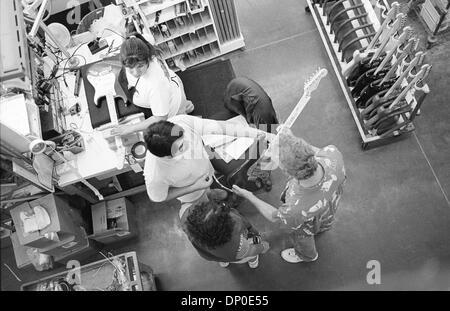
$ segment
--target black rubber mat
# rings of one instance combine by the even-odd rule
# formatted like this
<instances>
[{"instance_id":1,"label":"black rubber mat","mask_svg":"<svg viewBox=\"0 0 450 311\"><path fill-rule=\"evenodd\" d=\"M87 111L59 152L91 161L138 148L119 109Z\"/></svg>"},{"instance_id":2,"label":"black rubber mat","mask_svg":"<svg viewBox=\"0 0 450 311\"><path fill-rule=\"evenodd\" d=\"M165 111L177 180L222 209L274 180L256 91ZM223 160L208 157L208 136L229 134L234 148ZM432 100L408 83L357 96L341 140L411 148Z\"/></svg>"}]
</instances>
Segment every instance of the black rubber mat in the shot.
<instances>
[{"instance_id":1,"label":"black rubber mat","mask_svg":"<svg viewBox=\"0 0 450 311\"><path fill-rule=\"evenodd\" d=\"M177 72L183 82L186 95L187 98L193 102L196 109L190 114L218 120L226 120L236 115L224 107L223 97L228 83L236 76L229 60L218 60L211 63L194 67L182 72Z\"/></svg>"}]
</instances>

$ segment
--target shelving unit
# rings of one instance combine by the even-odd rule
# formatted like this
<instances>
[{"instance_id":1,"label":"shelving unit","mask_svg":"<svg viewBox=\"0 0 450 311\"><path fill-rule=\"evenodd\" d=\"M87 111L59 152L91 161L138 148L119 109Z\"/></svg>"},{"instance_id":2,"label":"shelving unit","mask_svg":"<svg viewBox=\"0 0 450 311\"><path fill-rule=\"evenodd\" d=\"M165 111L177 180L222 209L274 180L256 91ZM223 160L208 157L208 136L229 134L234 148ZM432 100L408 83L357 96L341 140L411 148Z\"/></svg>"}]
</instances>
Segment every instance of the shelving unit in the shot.
<instances>
[{"instance_id":1,"label":"shelving unit","mask_svg":"<svg viewBox=\"0 0 450 311\"><path fill-rule=\"evenodd\" d=\"M423 4L416 6L415 11L424 25L426 30L429 34L428 43L428 48L437 41L436 36L449 29L450 23L450 14L448 14L450 9L450 0L425 0Z\"/></svg>"},{"instance_id":2,"label":"shelving unit","mask_svg":"<svg viewBox=\"0 0 450 311\"><path fill-rule=\"evenodd\" d=\"M135 2L130 0L124 1L126 6L132 7L139 16L145 27L144 32L152 36L155 44L163 53L163 57L172 70L177 71L182 67L188 68L245 46L244 39L241 33L233 0L200 0L194 1L184 0L167 0L160 4L155 4L148 1ZM198 5L192 5L195 1Z\"/></svg>"},{"instance_id":3,"label":"shelving unit","mask_svg":"<svg viewBox=\"0 0 450 311\"><path fill-rule=\"evenodd\" d=\"M411 113L403 113L400 117L396 125L391 130L379 135L367 129L360 110L356 105L355 101L351 94L351 89L346 85L344 73L348 70L350 63L343 59L342 53L339 49L339 45L336 43L335 36L331 30L323 13L323 9L318 4L314 4L311 0L306 0L308 5L308 10L312 15L337 77L353 117L362 141L362 148L366 149L373 145L386 143L390 141L394 138L415 130L414 124L412 123L427 93L417 94L410 92L406 95L406 100L413 110ZM374 30L378 31L382 22L376 9L369 0L359 1L363 4L369 21L373 26ZM360 26L358 19L351 22L354 29ZM365 47L369 44L369 40L360 40L362 47ZM386 0L382 0L383 7L390 8ZM402 81L402 85L407 84L407 81ZM350 13L348 17L353 17Z\"/></svg>"}]
</instances>

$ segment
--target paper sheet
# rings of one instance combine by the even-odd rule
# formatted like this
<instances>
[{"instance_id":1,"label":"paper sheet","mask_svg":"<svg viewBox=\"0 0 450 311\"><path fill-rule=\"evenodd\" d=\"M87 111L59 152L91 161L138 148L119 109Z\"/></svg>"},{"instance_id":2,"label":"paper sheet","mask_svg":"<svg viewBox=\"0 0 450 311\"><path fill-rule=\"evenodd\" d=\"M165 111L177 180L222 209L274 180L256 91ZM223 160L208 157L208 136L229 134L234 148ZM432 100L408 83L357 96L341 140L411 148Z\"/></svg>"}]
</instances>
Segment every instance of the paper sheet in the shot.
<instances>
[{"instance_id":1,"label":"paper sheet","mask_svg":"<svg viewBox=\"0 0 450 311\"><path fill-rule=\"evenodd\" d=\"M238 160L253 143L254 142L254 138L250 138L242 137L236 140L230 144L225 146L225 153L226 153L233 158L233 159Z\"/></svg>"},{"instance_id":2,"label":"paper sheet","mask_svg":"<svg viewBox=\"0 0 450 311\"><path fill-rule=\"evenodd\" d=\"M236 140L236 137L225 135L208 134L202 136L202 139L205 145L214 148L225 145L232 142L232 141Z\"/></svg>"}]
</instances>

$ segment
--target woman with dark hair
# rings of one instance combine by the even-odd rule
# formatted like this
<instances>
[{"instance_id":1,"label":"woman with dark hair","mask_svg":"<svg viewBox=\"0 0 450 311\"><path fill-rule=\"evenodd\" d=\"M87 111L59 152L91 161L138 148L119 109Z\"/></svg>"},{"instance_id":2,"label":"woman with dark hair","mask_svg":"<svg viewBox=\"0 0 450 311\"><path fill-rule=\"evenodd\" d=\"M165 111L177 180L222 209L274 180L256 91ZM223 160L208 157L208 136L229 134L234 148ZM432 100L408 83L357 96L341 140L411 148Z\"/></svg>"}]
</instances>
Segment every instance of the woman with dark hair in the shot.
<instances>
[{"instance_id":1,"label":"woman with dark hair","mask_svg":"<svg viewBox=\"0 0 450 311\"><path fill-rule=\"evenodd\" d=\"M119 77L119 80L125 80L129 94L128 100L135 105L144 108L151 109L152 116L142 122L131 125L120 125L112 130L112 134L119 135L126 135L135 132L144 130L151 124L158 121L165 120L179 114L186 114L192 112L194 107L191 101L187 100L182 82L178 75L168 68L164 60L161 59L159 53L143 36L138 33L128 36L122 44L120 52L120 57L125 73L125 77Z\"/></svg>"},{"instance_id":2,"label":"woman with dark hair","mask_svg":"<svg viewBox=\"0 0 450 311\"><path fill-rule=\"evenodd\" d=\"M205 258L206 260L219 262L220 266L225 267L230 263L248 263L251 268L257 268L259 255L265 253L269 248L269 244L265 241L261 241L258 231L251 225L249 221L236 210L230 207L224 202L220 203L210 198L207 202L203 202L191 206L181 214L181 221L183 228L192 244L196 249L201 257Z\"/></svg>"}]
</instances>

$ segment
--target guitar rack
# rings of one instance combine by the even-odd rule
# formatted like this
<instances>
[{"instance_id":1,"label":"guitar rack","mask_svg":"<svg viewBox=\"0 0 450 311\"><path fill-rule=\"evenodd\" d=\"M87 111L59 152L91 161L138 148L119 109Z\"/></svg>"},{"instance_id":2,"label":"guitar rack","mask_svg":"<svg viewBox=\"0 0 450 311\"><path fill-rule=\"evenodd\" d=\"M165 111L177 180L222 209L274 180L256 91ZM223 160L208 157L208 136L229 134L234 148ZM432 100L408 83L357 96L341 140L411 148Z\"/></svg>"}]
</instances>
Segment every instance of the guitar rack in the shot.
<instances>
[{"instance_id":1,"label":"guitar rack","mask_svg":"<svg viewBox=\"0 0 450 311\"><path fill-rule=\"evenodd\" d=\"M408 105L409 109L399 111L394 124L389 129L379 133L371 127L362 115L363 109L358 107L352 93L353 87L347 84L347 75L356 60L356 56L366 50L372 50L377 48L377 40L382 40L386 38L386 33L382 27L387 16L386 12L391 8L386 0L306 0L308 6L305 11L311 13L329 57L361 137L363 150L379 145L393 142L400 136L415 130L413 120L420 112L420 107L429 91L428 84L416 89L412 88L404 95L404 99ZM393 18L391 23L396 25L400 31L403 26L404 22ZM399 86L405 88L410 84L405 76L399 82ZM389 43L380 48L384 54L389 52ZM345 21L337 26L335 22L338 17ZM390 66L396 59L395 54L391 60ZM429 67L425 76L429 73L430 66ZM346 40L344 45L342 38Z\"/></svg>"}]
</instances>

